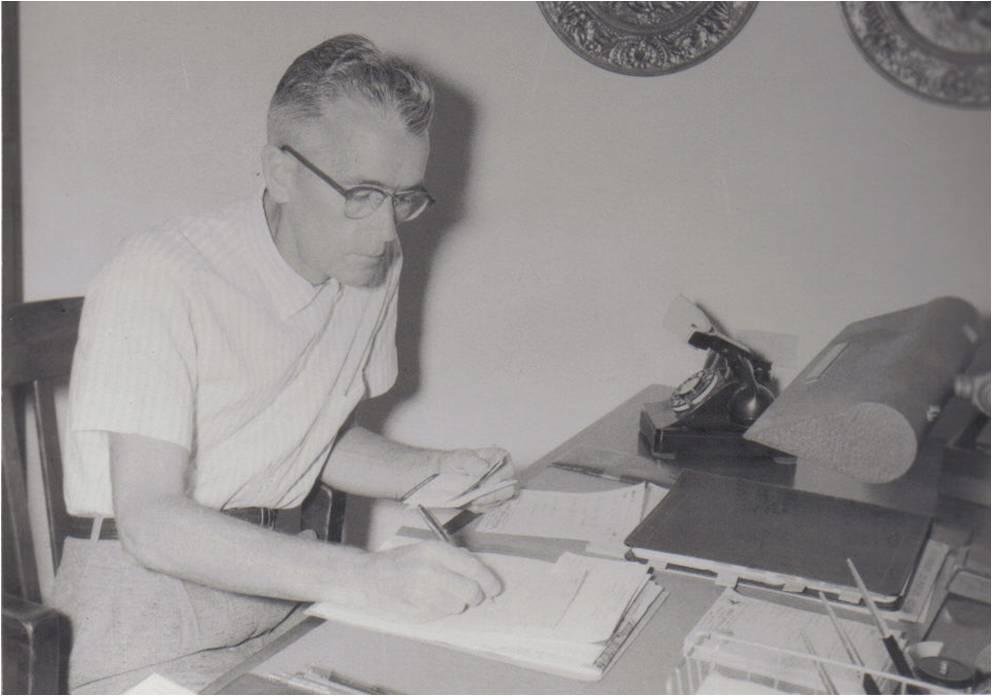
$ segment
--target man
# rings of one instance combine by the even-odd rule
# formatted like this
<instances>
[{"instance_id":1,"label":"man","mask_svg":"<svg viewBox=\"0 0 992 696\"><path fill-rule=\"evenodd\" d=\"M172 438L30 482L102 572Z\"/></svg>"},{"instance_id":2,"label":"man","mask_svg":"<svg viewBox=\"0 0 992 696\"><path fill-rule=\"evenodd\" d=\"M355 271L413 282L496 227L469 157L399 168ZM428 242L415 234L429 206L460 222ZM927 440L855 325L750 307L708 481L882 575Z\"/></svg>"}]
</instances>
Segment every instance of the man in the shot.
<instances>
[{"instance_id":1,"label":"man","mask_svg":"<svg viewBox=\"0 0 992 696\"><path fill-rule=\"evenodd\" d=\"M93 520L86 538L69 538L57 577L54 602L73 618L74 632L70 680L75 685L204 650L236 644L277 625L298 601L331 601L422 621L466 610L501 591L500 580L471 554L435 541L374 553L280 532L299 532L297 508L318 481L360 495L397 499L433 473L449 469L481 473L506 452L497 448L447 451L418 449L392 442L350 423L357 402L385 392L396 379L395 330L401 255L396 225L421 214L433 201L423 186L434 97L430 85L410 65L383 55L364 37L341 35L299 56L282 78L269 106L267 143L262 154L264 194L215 215L175 223L130 240L89 289L73 367L65 488L69 513ZM493 504L512 494L512 487L480 503Z\"/></svg>"}]
</instances>

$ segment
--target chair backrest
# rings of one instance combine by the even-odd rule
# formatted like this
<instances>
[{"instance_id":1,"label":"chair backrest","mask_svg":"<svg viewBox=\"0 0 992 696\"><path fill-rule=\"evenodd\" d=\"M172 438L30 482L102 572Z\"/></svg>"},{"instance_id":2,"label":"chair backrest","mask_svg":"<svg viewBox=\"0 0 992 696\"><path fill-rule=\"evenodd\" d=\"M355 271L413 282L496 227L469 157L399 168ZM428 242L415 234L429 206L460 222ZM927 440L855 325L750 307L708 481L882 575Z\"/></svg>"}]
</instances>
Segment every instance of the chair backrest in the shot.
<instances>
[{"instance_id":1,"label":"chair backrest","mask_svg":"<svg viewBox=\"0 0 992 696\"><path fill-rule=\"evenodd\" d=\"M69 376L84 298L75 297L10 305L3 310L3 477L4 527L3 531L4 591L34 601L40 601L38 574L28 518L26 484L26 464L21 441L23 430L17 406L19 398L26 390L32 399L51 548L53 569L58 569L68 521L62 490L62 463L55 403L55 388L66 382Z\"/></svg>"}]
</instances>

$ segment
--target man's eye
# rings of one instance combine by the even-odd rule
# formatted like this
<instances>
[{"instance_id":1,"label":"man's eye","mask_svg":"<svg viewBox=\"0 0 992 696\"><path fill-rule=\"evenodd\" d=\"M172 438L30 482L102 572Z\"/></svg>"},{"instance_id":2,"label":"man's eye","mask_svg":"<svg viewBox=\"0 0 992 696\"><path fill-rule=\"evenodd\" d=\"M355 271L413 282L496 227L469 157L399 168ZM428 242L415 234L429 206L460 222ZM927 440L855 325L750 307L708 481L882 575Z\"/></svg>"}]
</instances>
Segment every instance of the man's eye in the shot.
<instances>
[{"instance_id":1,"label":"man's eye","mask_svg":"<svg viewBox=\"0 0 992 696\"><path fill-rule=\"evenodd\" d=\"M375 204L381 203L385 196L383 192L370 188L357 188L349 191L348 198L358 204L366 204L370 203Z\"/></svg>"}]
</instances>

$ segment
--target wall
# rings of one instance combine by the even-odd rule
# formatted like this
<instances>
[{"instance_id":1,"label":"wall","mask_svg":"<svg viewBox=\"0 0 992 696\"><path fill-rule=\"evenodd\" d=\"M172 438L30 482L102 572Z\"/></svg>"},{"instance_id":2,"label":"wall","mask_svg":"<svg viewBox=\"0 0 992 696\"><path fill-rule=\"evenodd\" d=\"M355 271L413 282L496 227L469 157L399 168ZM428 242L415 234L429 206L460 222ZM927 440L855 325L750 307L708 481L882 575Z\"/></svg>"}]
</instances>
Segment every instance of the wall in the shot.
<instances>
[{"instance_id":1,"label":"wall","mask_svg":"<svg viewBox=\"0 0 992 696\"><path fill-rule=\"evenodd\" d=\"M845 323L947 294L960 295L988 314L990 275L990 112L961 110L931 103L894 87L867 64L850 40L837 3L762 3L735 40L712 58L688 70L657 78L626 77L601 70L575 56L548 28L535 3L411 3L358 3L34 3L22 5L25 295L29 299L80 293L123 236L164 219L255 192L265 109L275 81L294 56L328 36L353 30L421 63L437 76L441 100L428 183L441 205L409 232L400 341L405 375L395 391L369 410L368 418L401 440L447 447L501 442L525 465L649 382L676 383L701 365L703 356L660 327L664 307L679 293L701 303L732 331L761 330L798 337L796 356L775 368L784 383Z\"/></svg>"}]
</instances>

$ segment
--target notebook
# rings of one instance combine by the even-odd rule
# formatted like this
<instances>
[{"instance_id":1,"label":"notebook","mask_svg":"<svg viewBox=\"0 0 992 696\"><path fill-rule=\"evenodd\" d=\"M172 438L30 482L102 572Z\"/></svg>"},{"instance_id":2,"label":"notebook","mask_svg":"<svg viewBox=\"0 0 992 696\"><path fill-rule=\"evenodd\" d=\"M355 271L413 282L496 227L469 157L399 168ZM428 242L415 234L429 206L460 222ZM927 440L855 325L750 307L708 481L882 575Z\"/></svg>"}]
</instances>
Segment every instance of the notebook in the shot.
<instances>
[{"instance_id":1,"label":"notebook","mask_svg":"<svg viewBox=\"0 0 992 696\"><path fill-rule=\"evenodd\" d=\"M624 541L637 555L666 563L670 567L699 570L713 575L726 586L744 580L795 591L820 590L854 603L860 599L844 560L852 558L874 599L885 607L895 607L907 587L928 536L931 521L930 517L783 487L686 470L667 494Z\"/></svg>"},{"instance_id":2,"label":"notebook","mask_svg":"<svg viewBox=\"0 0 992 696\"><path fill-rule=\"evenodd\" d=\"M425 641L577 680L598 681L632 637L645 616L663 600L666 592L653 581L648 567L636 563L565 553L553 562L500 554L477 554L503 580L504 590L499 596L465 612L426 623L414 623L326 602L312 605L306 613L333 621L349 624L383 633Z\"/></svg>"}]
</instances>

